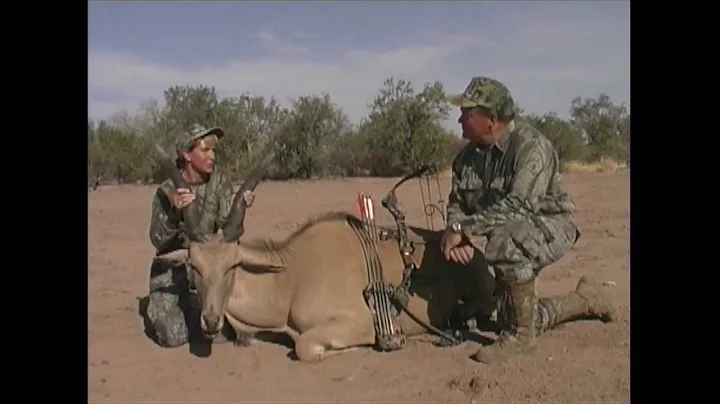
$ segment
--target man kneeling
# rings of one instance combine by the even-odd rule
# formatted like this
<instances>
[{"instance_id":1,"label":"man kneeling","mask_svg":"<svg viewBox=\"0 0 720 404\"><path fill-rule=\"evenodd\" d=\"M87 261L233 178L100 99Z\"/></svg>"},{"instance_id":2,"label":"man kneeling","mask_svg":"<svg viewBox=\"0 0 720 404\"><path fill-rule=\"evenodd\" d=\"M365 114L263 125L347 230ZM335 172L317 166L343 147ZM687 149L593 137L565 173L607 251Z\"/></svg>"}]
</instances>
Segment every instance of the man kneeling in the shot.
<instances>
[{"instance_id":1,"label":"man kneeling","mask_svg":"<svg viewBox=\"0 0 720 404\"><path fill-rule=\"evenodd\" d=\"M456 155L452 170L452 186L447 209L449 226L444 235L441 244L445 258L484 271L478 263L486 261L495 277L499 294L497 317L502 333L496 342L479 350L474 356L476 360L486 363L497 361L528 350L534 346L536 336L561 322L580 317L594 316L606 321L612 320L614 308L595 283L583 276L574 292L561 296L540 299L537 295L537 277L541 269L559 260L576 242L580 234L574 214L574 202L561 183L558 157L550 141L533 126L515 121L515 105L507 86L489 77L474 77L463 94L449 97L450 102L462 110L458 122L462 125L463 137L470 142ZM480 312L487 313L488 281L482 281L477 304ZM489 275L482 273L480 279L487 280ZM485 261L478 259L483 249ZM484 237L488 243L483 247Z\"/></svg>"}]
</instances>

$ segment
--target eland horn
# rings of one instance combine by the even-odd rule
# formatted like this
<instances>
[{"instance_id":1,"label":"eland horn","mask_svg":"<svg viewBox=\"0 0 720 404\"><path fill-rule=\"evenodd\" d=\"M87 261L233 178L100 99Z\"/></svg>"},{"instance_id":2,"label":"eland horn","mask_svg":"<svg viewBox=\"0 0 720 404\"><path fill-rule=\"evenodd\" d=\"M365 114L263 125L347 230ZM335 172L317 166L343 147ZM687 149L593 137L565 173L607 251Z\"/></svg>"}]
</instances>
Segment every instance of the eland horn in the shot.
<instances>
[{"instance_id":1,"label":"eland horn","mask_svg":"<svg viewBox=\"0 0 720 404\"><path fill-rule=\"evenodd\" d=\"M238 240L240 236L244 233L244 222L246 213L247 205L242 195L247 191L253 191L262 179L268 164L270 163L275 156L275 152L268 147L264 153L264 157L260 161L254 170L248 176L234 197L228 217L223 227L223 237L226 242L232 242Z\"/></svg>"}]
</instances>

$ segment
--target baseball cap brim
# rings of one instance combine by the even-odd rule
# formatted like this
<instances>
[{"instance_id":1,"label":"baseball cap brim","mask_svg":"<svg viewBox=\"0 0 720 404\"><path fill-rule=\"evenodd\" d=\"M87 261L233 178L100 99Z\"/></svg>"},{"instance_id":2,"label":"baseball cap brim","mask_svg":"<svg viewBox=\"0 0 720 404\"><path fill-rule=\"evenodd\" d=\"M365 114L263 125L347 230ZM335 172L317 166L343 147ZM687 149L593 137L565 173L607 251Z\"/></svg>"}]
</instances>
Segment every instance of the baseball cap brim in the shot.
<instances>
[{"instance_id":1,"label":"baseball cap brim","mask_svg":"<svg viewBox=\"0 0 720 404\"><path fill-rule=\"evenodd\" d=\"M209 128L199 133L194 135L191 140L193 141L210 135L214 135L219 139L223 137L224 135L224 130L218 127L212 127L214 128Z\"/></svg>"},{"instance_id":2,"label":"baseball cap brim","mask_svg":"<svg viewBox=\"0 0 720 404\"><path fill-rule=\"evenodd\" d=\"M464 94L458 94L454 95L450 95L446 97L449 103L455 106L460 107L464 107L468 108L472 107L481 106L481 104L470 100L466 98Z\"/></svg>"}]
</instances>

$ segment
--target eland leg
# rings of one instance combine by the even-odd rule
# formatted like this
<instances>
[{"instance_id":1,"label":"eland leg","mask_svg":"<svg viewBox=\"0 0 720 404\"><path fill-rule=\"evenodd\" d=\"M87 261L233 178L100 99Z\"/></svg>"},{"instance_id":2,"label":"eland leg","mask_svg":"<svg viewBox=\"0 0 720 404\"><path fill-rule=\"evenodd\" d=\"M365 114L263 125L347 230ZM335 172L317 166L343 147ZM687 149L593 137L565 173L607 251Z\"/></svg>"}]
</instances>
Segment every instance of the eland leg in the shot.
<instances>
[{"instance_id":1,"label":"eland leg","mask_svg":"<svg viewBox=\"0 0 720 404\"><path fill-rule=\"evenodd\" d=\"M295 352L299 360L303 362L318 362L331 355L342 353L360 346L374 343L375 339L374 329L371 321L359 321L355 319L339 318L333 318L327 322L311 329L301 334L295 341Z\"/></svg>"}]
</instances>

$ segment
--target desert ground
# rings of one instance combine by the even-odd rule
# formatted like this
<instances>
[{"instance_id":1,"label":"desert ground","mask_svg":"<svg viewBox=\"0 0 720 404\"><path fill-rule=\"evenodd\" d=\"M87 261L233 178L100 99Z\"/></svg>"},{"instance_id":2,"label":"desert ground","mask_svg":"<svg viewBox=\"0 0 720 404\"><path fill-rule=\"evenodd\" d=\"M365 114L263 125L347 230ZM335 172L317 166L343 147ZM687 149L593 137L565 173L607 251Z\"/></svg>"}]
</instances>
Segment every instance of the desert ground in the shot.
<instances>
[{"instance_id":1,"label":"desert ground","mask_svg":"<svg viewBox=\"0 0 720 404\"><path fill-rule=\"evenodd\" d=\"M614 323L586 320L568 323L542 336L536 353L489 366L468 359L479 346L475 341L446 349L432 344L434 337L413 339L400 352L384 353L365 348L329 358L318 364L303 364L288 357L291 348L279 343L260 341L248 347L236 347L231 344L213 345L209 356L192 352L188 345L169 349L160 347L146 336L138 308L140 299L146 295L148 271L153 251L148 239L150 203L155 187L125 186L104 186L89 194L89 403L117 402L216 403L245 402L462 402L540 402L629 403L630 391L630 171L614 173L565 173L563 180L576 201L582 236L575 247L561 261L543 270L539 287L541 297L571 291L580 277L586 274L606 284L603 289L614 301L618 316ZM354 179L261 183L256 190L256 203L247 213L245 238L283 238L308 218L329 210L353 210L358 191L370 191L378 204L396 179ZM412 225L426 226L417 179L403 185L396 193ZM379 206L378 224L393 225L390 215ZM440 181L443 199L449 188L449 179ZM439 198L433 184L434 200Z\"/></svg>"}]
</instances>

